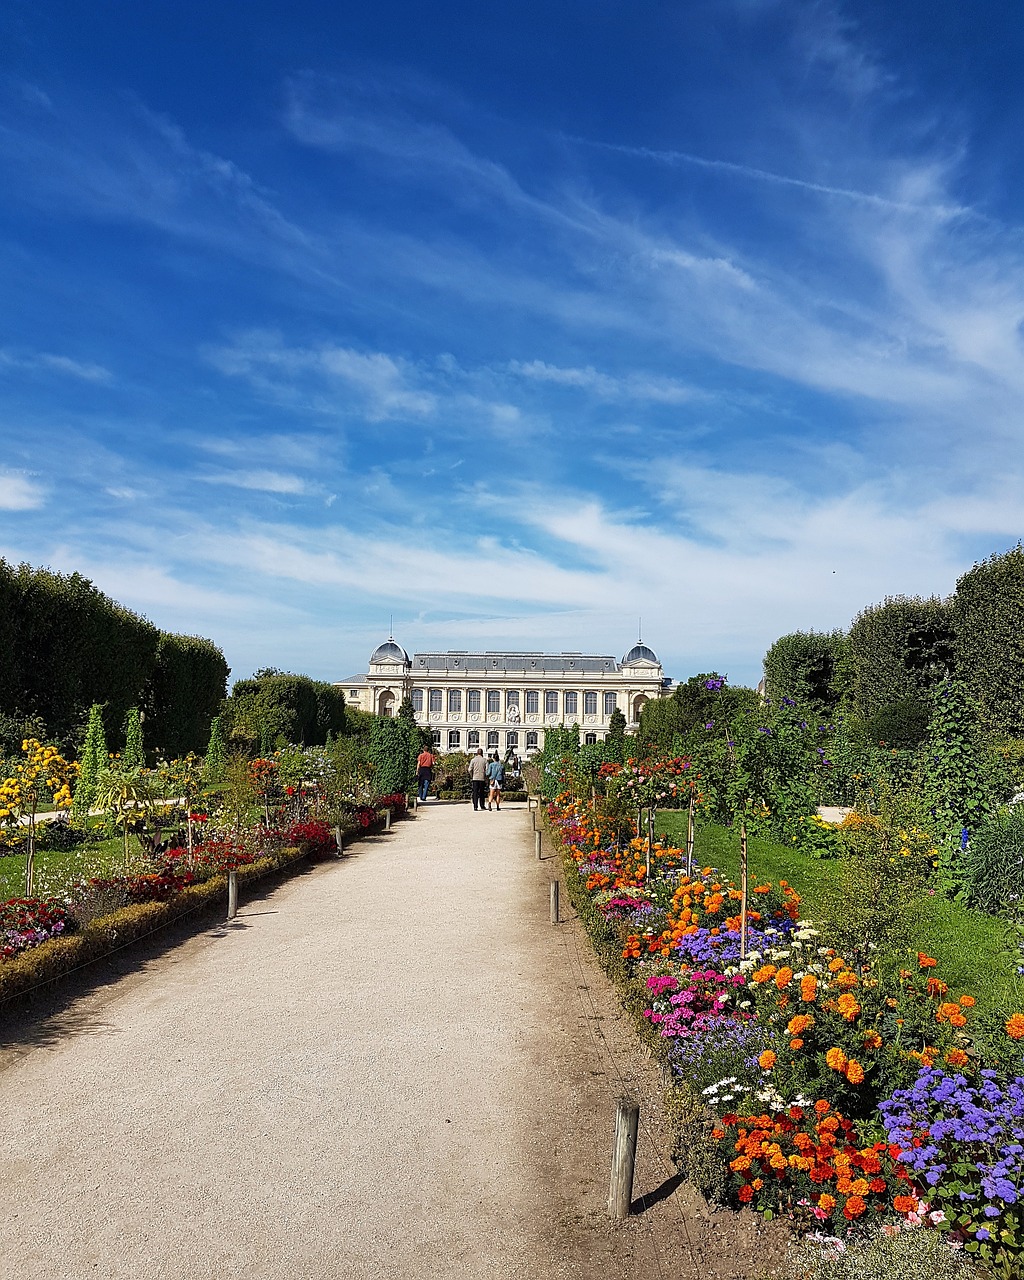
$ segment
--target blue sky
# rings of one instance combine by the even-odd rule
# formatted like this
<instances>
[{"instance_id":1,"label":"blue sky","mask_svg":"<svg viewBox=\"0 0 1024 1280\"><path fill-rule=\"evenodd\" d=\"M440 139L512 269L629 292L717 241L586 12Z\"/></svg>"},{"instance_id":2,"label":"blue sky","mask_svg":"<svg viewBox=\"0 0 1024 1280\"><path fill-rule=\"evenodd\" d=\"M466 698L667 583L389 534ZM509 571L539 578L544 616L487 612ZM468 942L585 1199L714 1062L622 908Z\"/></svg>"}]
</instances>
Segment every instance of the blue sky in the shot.
<instances>
[{"instance_id":1,"label":"blue sky","mask_svg":"<svg viewBox=\"0 0 1024 1280\"><path fill-rule=\"evenodd\" d=\"M765 647L786 630L845 626L860 607L894 593L947 593L971 562L1020 538L1024 385L1023 28L1018 4L721 0L706 3L316 4L110 3L97 6L17 0L0 17L6 69L0 83L0 555L79 571L165 628L208 634L222 644L236 677L267 663L336 679L360 669L389 624L407 647L627 649L638 624L675 677L712 667L755 681Z\"/></svg>"}]
</instances>

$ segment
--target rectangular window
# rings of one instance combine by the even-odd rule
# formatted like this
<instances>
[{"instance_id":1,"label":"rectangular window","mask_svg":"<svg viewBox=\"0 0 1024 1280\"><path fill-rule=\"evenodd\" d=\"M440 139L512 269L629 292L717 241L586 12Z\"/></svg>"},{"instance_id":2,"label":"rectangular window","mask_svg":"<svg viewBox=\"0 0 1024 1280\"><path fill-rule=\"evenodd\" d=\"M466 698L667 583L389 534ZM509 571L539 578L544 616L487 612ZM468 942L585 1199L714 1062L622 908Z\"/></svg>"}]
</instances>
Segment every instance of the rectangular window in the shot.
<instances>
[{"instance_id":1,"label":"rectangular window","mask_svg":"<svg viewBox=\"0 0 1024 1280\"><path fill-rule=\"evenodd\" d=\"M499 690L488 690L486 696L486 708L488 713L500 712L501 707L501 699Z\"/></svg>"},{"instance_id":2,"label":"rectangular window","mask_svg":"<svg viewBox=\"0 0 1024 1280\"><path fill-rule=\"evenodd\" d=\"M550 715L558 714L558 695L557 691L549 690L545 692L545 714Z\"/></svg>"},{"instance_id":3,"label":"rectangular window","mask_svg":"<svg viewBox=\"0 0 1024 1280\"><path fill-rule=\"evenodd\" d=\"M585 734L584 740L585 744L589 745L596 744L597 740L597 735L591 731Z\"/></svg>"},{"instance_id":4,"label":"rectangular window","mask_svg":"<svg viewBox=\"0 0 1024 1280\"><path fill-rule=\"evenodd\" d=\"M568 691L563 694L563 699L564 713L567 717L576 715L578 710L578 694L574 691Z\"/></svg>"},{"instance_id":5,"label":"rectangular window","mask_svg":"<svg viewBox=\"0 0 1024 1280\"><path fill-rule=\"evenodd\" d=\"M418 713L423 711L423 689L414 688L411 695L413 710Z\"/></svg>"},{"instance_id":6,"label":"rectangular window","mask_svg":"<svg viewBox=\"0 0 1024 1280\"><path fill-rule=\"evenodd\" d=\"M431 689L429 692L429 709L431 713L440 713L443 709L443 699L442 690L438 689Z\"/></svg>"},{"instance_id":7,"label":"rectangular window","mask_svg":"<svg viewBox=\"0 0 1024 1280\"><path fill-rule=\"evenodd\" d=\"M449 714L456 713L461 713L462 705L462 691L457 689L450 689L448 692L448 710Z\"/></svg>"},{"instance_id":8,"label":"rectangular window","mask_svg":"<svg viewBox=\"0 0 1024 1280\"><path fill-rule=\"evenodd\" d=\"M487 731L487 749L497 748L499 744L499 734L497 730Z\"/></svg>"},{"instance_id":9,"label":"rectangular window","mask_svg":"<svg viewBox=\"0 0 1024 1280\"><path fill-rule=\"evenodd\" d=\"M535 714L539 712L539 691L535 690L528 690L525 695L525 708L527 714Z\"/></svg>"},{"instance_id":10,"label":"rectangular window","mask_svg":"<svg viewBox=\"0 0 1024 1280\"><path fill-rule=\"evenodd\" d=\"M604 712L605 716L609 716L617 709L617 695L613 692L605 692L604 697Z\"/></svg>"},{"instance_id":11,"label":"rectangular window","mask_svg":"<svg viewBox=\"0 0 1024 1280\"><path fill-rule=\"evenodd\" d=\"M439 749L441 748L441 743L442 739L440 730L432 730L432 740L433 746Z\"/></svg>"},{"instance_id":12,"label":"rectangular window","mask_svg":"<svg viewBox=\"0 0 1024 1280\"><path fill-rule=\"evenodd\" d=\"M468 710L469 714L481 712L481 692L477 689L469 690L467 696Z\"/></svg>"},{"instance_id":13,"label":"rectangular window","mask_svg":"<svg viewBox=\"0 0 1024 1280\"><path fill-rule=\"evenodd\" d=\"M460 730L449 730L448 735L448 747L450 751L458 751L460 744Z\"/></svg>"},{"instance_id":14,"label":"rectangular window","mask_svg":"<svg viewBox=\"0 0 1024 1280\"><path fill-rule=\"evenodd\" d=\"M539 734L535 731L529 731L526 736L526 749L537 748L539 739Z\"/></svg>"},{"instance_id":15,"label":"rectangular window","mask_svg":"<svg viewBox=\"0 0 1024 1280\"><path fill-rule=\"evenodd\" d=\"M468 732L467 739L467 747L474 750L480 746L480 731L476 730L472 730Z\"/></svg>"},{"instance_id":16,"label":"rectangular window","mask_svg":"<svg viewBox=\"0 0 1024 1280\"><path fill-rule=\"evenodd\" d=\"M506 749L517 749L519 742L519 735L517 731L508 731L506 734Z\"/></svg>"},{"instance_id":17,"label":"rectangular window","mask_svg":"<svg viewBox=\"0 0 1024 1280\"><path fill-rule=\"evenodd\" d=\"M598 706L598 695L596 691L586 691L584 694L584 713L590 715L596 715Z\"/></svg>"},{"instance_id":18,"label":"rectangular window","mask_svg":"<svg viewBox=\"0 0 1024 1280\"><path fill-rule=\"evenodd\" d=\"M360 693L359 689L350 689L349 694L350 698L359 700Z\"/></svg>"},{"instance_id":19,"label":"rectangular window","mask_svg":"<svg viewBox=\"0 0 1024 1280\"><path fill-rule=\"evenodd\" d=\"M520 691L516 690L506 690L506 706L510 708L514 706L518 709L520 705Z\"/></svg>"}]
</instances>

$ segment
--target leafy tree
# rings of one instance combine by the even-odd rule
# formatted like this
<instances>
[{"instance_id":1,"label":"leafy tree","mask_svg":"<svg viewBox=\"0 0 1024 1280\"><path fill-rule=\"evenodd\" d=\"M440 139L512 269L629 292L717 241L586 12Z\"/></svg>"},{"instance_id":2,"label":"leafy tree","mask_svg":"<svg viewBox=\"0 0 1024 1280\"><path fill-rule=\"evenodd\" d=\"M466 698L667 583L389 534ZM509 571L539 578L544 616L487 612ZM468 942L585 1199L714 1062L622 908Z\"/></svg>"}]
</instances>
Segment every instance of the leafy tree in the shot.
<instances>
[{"instance_id":1,"label":"leafy tree","mask_svg":"<svg viewBox=\"0 0 1024 1280\"><path fill-rule=\"evenodd\" d=\"M74 795L73 809L76 814L86 816L95 801L98 782L101 773L109 767L109 759L100 704L93 704L90 710L85 740L79 755L79 775Z\"/></svg>"},{"instance_id":2,"label":"leafy tree","mask_svg":"<svg viewBox=\"0 0 1024 1280\"><path fill-rule=\"evenodd\" d=\"M127 869L129 861L129 832L132 826L145 819L159 797L155 779L141 767L107 769L100 776L97 787L96 806L109 815L115 824L121 828L123 837L124 864Z\"/></svg>"},{"instance_id":3,"label":"leafy tree","mask_svg":"<svg viewBox=\"0 0 1024 1280\"><path fill-rule=\"evenodd\" d=\"M201 752L206 742L210 722L226 696L229 669L222 652L212 641L199 637L162 632L158 642L155 668L151 677L146 704L147 737L160 753L168 757L182 756L191 752Z\"/></svg>"},{"instance_id":4,"label":"leafy tree","mask_svg":"<svg viewBox=\"0 0 1024 1280\"><path fill-rule=\"evenodd\" d=\"M991 810L991 758L980 732L978 706L962 680L950 679L936 688L932 696L932 710L927 737L922 748L923 761L922 772L923 792L933 814L937 829L948 836L959 837L962 828L973 830Z\"/></svg>"},{"instance_id":5,"label":"leafy tree","mask_svg":"<svg viewBox=\"0 0 1024 1280\"><path fill-rule=\"evenodd\" d=\"M909 696L927 698L933 688L953 674L955 662L954 615L951 602L936 598L895 596L861 611L854 620L848 636L852 705L861 718L868 719L877 711Z\"/></svg>"},{"instance_id":6,"label":"leafy tree","mask_svg":"<svg viewBox=\"0 0 1024 1280\"><path fill-rule=\"evenodd\" d=\"M33 889L34 861L36 846L36 819L39 809L50 802L56 809L67 809L72 805L71 784L77 771L77 766L65 760L54 746L41 744L37 739L28 738L22 744L24 759L14 767L12 775L0 783L0 821L11 819L19 822L27 818L28 838L25 884L25 897L31 897Z\"/></svg>"},{"instance_id":7,"label":"leafy tree","mask_svg":"<svg viewBox=\"0 0 1024 1280\"><path fill-rule=\"evenodd\" d=\"M210 735L202 771L202 779L204 787L209 788L215 786L223 780L227 763L227 749L223 733L221 717L215 716L211 722Z\"/></svg>"},{"instance_id":8,"label":"leafy tree","mask_svg":"<svg viewBox=\"0 0 1024 1280\"><path fill-rule=\"evenodd\" d=\"M842 699L848 639L840 629L829 633L797 632L778 638L766 654L763 662L766 693L775 702L785 696L818 716L830 716Z\"/></svg>"},{"instance_id":9,"label":"leafy tree","mask_svg":"<svg viewBox=\"0 0 1024 1280\"><path fill-rule=\"evenodd\" d=\"M956 629L957 670L980 704L984 718L991 727L1011 736L1024 736L1024 545L1018 543L1016 547L978 563L958 580L953 600Z\"/></svg>"},{"instance_id":10,"label":"leafy tree","mask_svg":"<svg viewBox=\"0 0 1024 1280\"><path fill-rule=\"evenodd\" d=\"M345 701L340 689L328 683L314 680L307 676L284 673L268 668L257 673L252 679L236 681L223 711L229 738L246 750L267 750L279 741L304 745L324 745L329 735L345 732Z\"/></svg>"},{"instance_id":11,"label":"leafy tree","mask_svg":"<svg viewBox=\"0 0 1024 1280\"><path fill-rule=\"evenodd\" d=\"M123 767L127 769L143 768L145 764L141 717L139 707L132 707L126 716L124 729L125 735L125 747L122 755Z\"/></svg>"},{"instance_id":12,"label":"leafy tree","mask_svg":"<svg viewBox=\"0 0 1024 1280\"><path fill-rule=\"evenodd\" d=\"M931 711L930 702L920 696L912 695L880 708L867 720L864 727L867 735L873 742L899 749L912 749L917 747L927 735Z\"/></svg>"},{"instance_id":13,"label":"leafy tree","mask_svg":"<svg viewBox=\"0 0 1024 1280\"><path fill-rule=\"evenodd\" d=\"M406 792L411 778L410 745L405 724L393 716L376 717L369 731L367 746L367 757L374 770L374 784L378 795L382 796Z\"/></svg>"}]
</instances>

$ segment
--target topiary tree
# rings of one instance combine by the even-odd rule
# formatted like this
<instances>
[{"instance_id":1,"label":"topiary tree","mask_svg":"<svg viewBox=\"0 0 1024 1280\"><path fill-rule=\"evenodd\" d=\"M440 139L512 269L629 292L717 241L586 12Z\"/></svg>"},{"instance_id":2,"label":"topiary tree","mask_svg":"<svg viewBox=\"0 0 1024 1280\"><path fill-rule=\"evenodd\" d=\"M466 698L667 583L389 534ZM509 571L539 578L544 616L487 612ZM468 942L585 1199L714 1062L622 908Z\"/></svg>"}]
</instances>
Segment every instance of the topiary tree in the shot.
<instances>
[{"instance_id":1,"label":"topiary tree","mask_svg":"<svg viewBox=\"0 0 1024 1280\"><path fill-rule=\"evenodd\" d=\"M953 600L956 629L957 670L979 701L985 719L993 727L1013 736L1024 736L1024 544L977 564L958 580Z\"/></svg>"},{"instance_id":2,"label":"topiary tree","mask_svg":"<svg viewBox=\"0 0 1024 1280\"><path fill-rule=\"evenodd\" d=\"M932 696L932 710L927 737L922 747L922 780L924 797L931 810L938 831L948 836L959 837L962 829L973 830L991 809L991 755L986 749L980 730L979 708L962 680L951 679L938 686Z\"/></svg>"},{"instance_id":3,"label":"topiary tree","mask_svg":"<svg viewBox=\"0 0 1024 1280\"><path fill-rule=\"evenodd\" d=\"M91 705L85 739L79 755L79 775L74 794L73 811L76 815L85 816L94 804L100 775L110 764L102 716L102 707L99 703Z\"/></svg>"},{"instance_id":4,"label":"topiary tree","mask_svg":"<svg viewBox=\"0 0 1024 1280\"><path fill-rule=\"evenodd\" d=\"M846 634L838 630L830 633L798 632L780 637L766 653L763 664L767 695L775 701L787 696L816 715L829 716L839 703L843 692L844 661L847 653Z\"/></svg>"},{"instance_id":5,"label":"topiary tree","mask_svg":"<svg viewBox=\"0 0 1024 1280\"><path fill-rule=\"evenodd\" d=\"M125 746L122 758L124 768L129 769L143 768L145 764L142 729L141 714L138 707L134 707L128 710L124 726Z\"/></svg>"},{"instance_id":6,"label":"topiary tree","mask_svg":"<svg viewBox=\"0 0 1024 1280\"><path fill-rule=\"evenodd\" d=\"M369 731L367 746L367 757L374 770L374 785L378 796L382 796L406 792L411 775L408 734L404 722L389 716L376 717Z\"/></svg>"},{"instance_id":7,"label":"topiary tree","mask_svg":"<svg viewBox=\"0 0 1024 1280\"><path fill-rule=\"evenodd\" d=\"M220 717L215 715L210 725L210 736L202 772L203 785L207 788L215 786L223 781L227 765L228 755Z\"/></svg>"},{"instance_id":8,"label":"topiary tree","mask_svg":"<svg viewBox=\"0 0 1024 1280\"><path fill-rule=\"evenodd\" d=\"M955 662L954 614L951 602L935 597L928 598L896 596L861 611L851 625L848 641L852 704L857 713L866 720L882 708L913 695L926 698L936 685L952 676Z\"/></svg>"}]
</instances>

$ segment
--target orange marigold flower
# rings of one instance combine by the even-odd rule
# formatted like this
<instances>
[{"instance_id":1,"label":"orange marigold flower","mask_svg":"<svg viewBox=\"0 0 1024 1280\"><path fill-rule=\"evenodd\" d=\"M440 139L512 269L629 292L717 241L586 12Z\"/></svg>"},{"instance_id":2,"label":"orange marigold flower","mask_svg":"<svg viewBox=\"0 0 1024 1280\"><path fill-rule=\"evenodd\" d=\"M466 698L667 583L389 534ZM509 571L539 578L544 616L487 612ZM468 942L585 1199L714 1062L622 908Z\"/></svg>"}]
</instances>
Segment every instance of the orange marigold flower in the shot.
<instances>
[{"instance_id":1,"label":"orange marigold flower","mask_svg":"<svg viewBox=\"0 0 1024 1280\"><path fill-rule=\"evenodd\" d=\"M815 1110L820 1114L827 1113L830 1109L830 1103L826 1100L820 1099L815 1102Z\"/></svg>"},{"instance_id":2,"label":"orange marigold flower","mask_svg":"<svg viewBox=\"0 0 1024 1280\"><path fill-rule=\"evenodd\" d=\"M750 1156L742 1155L734 1159L730 1164L730 1168L735 1171L740 1172L750 1168L751 1164Z\"/></svg>"},{"instance_id":3,"label":"orange marigold flower","mask_svg":"<svg viewBox=\"0 0 1024 1280\"><path fill-rule=\"evenodd\" d=\"M874 1177L869 1184L869 1188L872 1193L877 1195L883 1193L886 1189L886 1183L884 1177Z\"/></svg>"},{"instance_id":4,"label":"orange marigold flower","mask_svg":"<svg viewBox=\"0 0 1024 1280\"><path fill-rule=\"evenodd\" d=\"M899 1195L894 1198L893 1207L897 1213L908 1214L916 1211L918 1202L916 1196L912 1195Z\"/></svg>"},{"instance_id":5,"label":"orange marigold flower","mask_svg":"<svg viewBox=\"0 0 1024 1280\"><path fill-rule=\"evenodd\" d=\"M807 1015L799 1014L791 1018L787 1026L787 1032L791 1035L799 1035L813 1023L813 1019Z\"/></svg>"},{"instance_id":6,"label":"orange marigold flower","mask_svg":"<svg viewBox=\"0 0 1024 1280\"><path fill-rule=\"evenodd\" d=\"M883 1042L880 1034L875 1029L871 1029L864 1035L864 1046L866 1049L873 1050L880 1048Z\"/></svg>"},{"instance_id":7,"label":"orange marigold flower","mask_svg":"<svg viewBox=\"0 0 1024 1280\"><path fill-rule=\"evenodd\" d=\"M788 966L783 966L777 972L775 979L775 985L781 990L786 987L793 977L793 970Z\"/></svg>"},{"instance_id":8,"label":"orange marigold flower","mask_svg":"<svg viewBox=\"0 0 1024 1280\"><path fill-rule=\"evenodd\" d=\"M806 975L801 979L800 990L802 1000L807 1003L813 1002L816 998L817 988L817 979L812 975Z\"/></svg>"},{"instance_id":9,"label":"orange marigold flower","mask_svg":"<svg viewBox=\"0 0 1024 1280\"><path fill-rule=\"evenodd\" d=\"M848 1220L852 1220L860 1216L866 1211L867 1205L864 1199L859 1195L852 1195L846 1202L843 1213Z\"/></svg>"},{"instance_id":10,"label":"orange marigold flower","mask_svg":"<svg viewBox=\"0 0 1024 1280\"><path fill-rule=\"evenodd\" d=\"M843 970L837 974L836 981L836 985L845 990L850 990L858 985L858 978L851 970Z\"/></svg>"},{"instance_id":11,"label":"orange marigold flower","mask_svg":"<svg viewBox=\"0 0 1024 1280\"><path fill-rule=\"evenodd\" d=\"M830 972L834 973L845 968L847 963L842 958L837 956L830 961L828 967Z\"/></svg>"},{"instance_id":12,"label":"orange marigold flower","mask_svg":"<svg viewBox=\"0 0 1024 1280\"><path fill-rule=\"evenodd\" d=\"M749 1203L753 1198L754 1193L752 1187L748 1184L744 1184L740 1189L738 1193L739 1200L743 1203Z\"/></svg>"},{"instance_id":13,"label":"orange marigold flower","mask_svg":"<svg viewBox=\"0 0 1024 1280\"><path fill-rule=\"evenodd\" d=\"M790 1040L789 1044L790 1050L798 1050L802 1048L805 1042L802 1038L797 1037Z\"/></svg>"},{"instance_id":14,"label":"orange marigold flower","mask_svg":"<svg viewBox=\"0 0 1024 1280\"><path fill-rule=\"evenodd\" d=\"M1019 1013L1015 1013L1005 1022L1005 1029L1008 1036L1015 1041L1024 1038L1024 1014Z\"/></svg>"},{"instance_id":15,"label":"orange marigold flower","mask_svg":"<svg viewBox=\"0 0 1024 1280\"><path fill-rule=\"evenodd\" d=\"M963 1050L953 1048L949 1050L945 1056L946 1063L953 1066L961 1067L967 1065L969 1060L968 1056Z\"/></svg>"},{"instance_id":16,"label":"orange marigold flower","mask_svg":"<svg viewBox=\"0 0 1024 1280\"><path fill-rule=\"evenodd\" d=\"M837 1202L834 1196L824 1192L819 1198L817 1203L817 1207L826 1214L830 1214L835 1207Z\"/></svg>"},{"instance_id":17,"label":"orange marigold flower","mask_svg":"<svg viewBox=\"0 0 1024 1280\"><path fill-rule=\"evenodd\" d=\"M921 969L934 968L937 964L936 959L929 957L925 953L917 953L919 965Z\"/></svg>"},{"instance_id":18,"label":"orange marigold flower","mask_svg":"<svg viewBox=\"0 0 1024 1280\"><path fill-rule=\"evenodd\" d=\"M767 1071L772 1069L777 1062L776 1054L771 1049L767 1049L761 1053L758 1059L759 1064L763 1070Z\"/></svg>"},{"instance_id":19,"label":"orange marigold flower","mask_svg":"<svg viewBox=\"0 0 1024 1280\"><path fill-rule=\"evenodd\" d=\"M864 1078L864 1070L860 1063L855 1060L850 1060L847 1064L844 1074L850 1083L855 1084L863 1083Z\"/></svg>"},{"instance_id":20,"label":"orange marigold flower","mask_svg":"<svg viewBox=\"0 0 1024 1280\"><path fill-rule=\"evenodd\" d=\"M969 1008L974 1006L976 1002L974 997L967 995L962 995L959 1001L962 1007Z\"/></svg>"},{"instance_id":21,"label":"orange marigold flower","mask_svg":"<svg viewBox=\"0 0 1024 1280\"><path fill-rule=\"evenodd\" d=\"M846 1066L848 1060L843 1050L837 1047L832 1047L827 1051L825 1056L827 1065L831 1068L838 1071L843 1071Z\"/></svg>"},{"instance_id":22,"label":"orange marigold flower","mask_svg":"<svg viewBox=\"0 0 1024 1280\"><path fill-rule=\"evenodd\" d=\"M861 1011L861 1007L854 996L848 993L844 993L838 999L837 1004L838 1010L842 1017L849 1022L852 1022Z\"/></svg>"},{"instance_id":23,"label":"orange marigold flower","mask_svg":"<svg viewBox=\"0 0 1024 1280\"><path fill-rule=\"evenodd\" d=\"M772 979L775 975L777 971L774 965L769 964L759 967L752 975L752 981L757 984L762 984Z\"/></svg>"}]
</instances>

